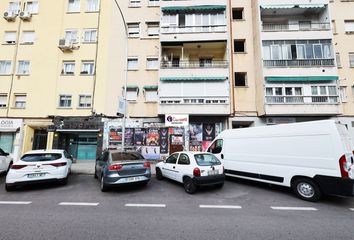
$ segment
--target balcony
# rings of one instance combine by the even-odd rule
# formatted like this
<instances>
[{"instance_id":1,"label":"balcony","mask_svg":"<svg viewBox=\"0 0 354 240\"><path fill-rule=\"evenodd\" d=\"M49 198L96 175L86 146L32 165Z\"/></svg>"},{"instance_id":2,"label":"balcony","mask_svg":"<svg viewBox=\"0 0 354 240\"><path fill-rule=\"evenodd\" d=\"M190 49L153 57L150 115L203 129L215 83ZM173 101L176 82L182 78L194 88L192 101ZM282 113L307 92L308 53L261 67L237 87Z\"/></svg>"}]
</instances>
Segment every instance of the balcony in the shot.
<instances>
[{"instance_id":1,"label":"balcony","mask_svg":"<svg viewBox=\"0 0 354 240\"><path fill-rule=\"evenodd\" d=\"M336 96L266 96L266 103L269 104L339 104L339 96L335 95Z\"/></svg>"},{"instance_id":2,"label":"balcony","mask_svg":"<svg viewBox=\"0 0 354 240\"><path fill-rule=\"evenodd\" d=\"M172 61L162 61L161 64L161 69L186 69L191 68L189 69L206 68L228 68L229 64L228 65L228 61L224 60L214 60L210 62L194 61L189 61L183 60L185 61L180 61L176 62Z\"/></svg>"},{"instance_id":3,"label":"balcony","mask_svg":"<svg viewBox=\"0 0 354 240\"><path fill-rule=\"evenodd\" d=\"M326 31L331 30L331 26L330 23L325 22L321 22L317 23L315 22L311 22L307 24L296 23L294 24L287 24L267 23L263 23L262 26L262 30L265 32L279 32L298 31Z\"/></svg>"},{"instance_id":4,"label":"balcony","mask_svg":"<svg viewBox=\"0 0 354 240\"><path fill-rule=\"evenodd\" d=\"M319 67L324 66L333 67L335 66L334 59L296 59L294 60L263 60L264 67L312 67Z\"/></svg>"}]
</instances>

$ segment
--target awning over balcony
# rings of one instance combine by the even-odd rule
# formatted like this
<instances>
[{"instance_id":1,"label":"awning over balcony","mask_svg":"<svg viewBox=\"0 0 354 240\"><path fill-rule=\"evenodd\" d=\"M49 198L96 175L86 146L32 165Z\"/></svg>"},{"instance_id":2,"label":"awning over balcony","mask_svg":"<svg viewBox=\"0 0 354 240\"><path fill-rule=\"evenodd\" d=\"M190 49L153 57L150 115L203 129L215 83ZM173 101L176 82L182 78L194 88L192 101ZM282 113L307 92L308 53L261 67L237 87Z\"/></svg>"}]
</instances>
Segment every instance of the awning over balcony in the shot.
<instances>
[{"instance_id":1,"label":"awning over balcony","mask_svg":"<svg viewBox=\"0 0 354 240\"><path fill-rule=\"evenodd\" d=\"M296 77L284 76L268 76L270 77L265 77L265 80L268 82L287 82L310 81L335 81L339 79L338 76L300 76Z\"/></svg>"},{"instance_id":2,"label":"awning over balcony","mask_svg":"<svg viewBox=\"0 0 354 240\"><path fill-rule=\"evenodd\" d=\"M203 5L201 6L185 6L167 7L162 7L162 11L185 11L202 10L225 10L226 8L226 6L224 5Z\"/></svg>"},{"instance_id":3,"label":"awning over balcony","mask_svg":"<svg viewBox=\"0 0 354 240\"><path fill-rule=\"evenodd\" d=\"M298 5L292 4L281 4L277 5L261 5L261 8L266 9L283 9L300 8L324 8L325 6L325 4L302 4Z\"/></svg>"},{"instance_id":4,"label":"awning over balcony","mask_svg":"<svg viewBox=\"0 0 354 240\"><path fill-rule=\"evenodd\" d=\"M137 89L140 88L136 85L127 85L127 89ZM123 88L124 90L124 85Z\"/></svg>"},{"instance_id":5,"label":"awning over balcony","mask_svg":"<svg viewBox=\"0 0 354 240\"><path fill-rule=\"evenodd\" d=\"M226 77L162 77L161 76L160 81L224 81L228 78Z\"/></svg>"},{"instance_id":6,"label":"awning over balcony","mask_svg":"<svg viewBox=\"0 0 354 240\"><path fill-rule=\"evenodd\" d=\"M154 85L146 85L142 88L146 90L157 90L158 88L158 86Z\"/></svg>"}]
</instances>

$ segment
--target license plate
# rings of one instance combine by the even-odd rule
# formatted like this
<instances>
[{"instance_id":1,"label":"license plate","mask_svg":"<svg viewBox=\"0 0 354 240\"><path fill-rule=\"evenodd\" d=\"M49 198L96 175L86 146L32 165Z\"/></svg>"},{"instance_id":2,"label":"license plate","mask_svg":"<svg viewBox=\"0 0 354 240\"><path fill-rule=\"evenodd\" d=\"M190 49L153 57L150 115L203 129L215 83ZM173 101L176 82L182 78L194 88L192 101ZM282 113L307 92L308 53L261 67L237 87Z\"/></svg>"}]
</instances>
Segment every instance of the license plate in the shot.
<instances>
[{"instance_id":1,"label":"license plate","mask_svg":"<svg viewBox=\"0 0 354 240\"><path fill-rule=\"evenodd\" d=\"M141 179L141 177L130 177L126 179L126 182L131 182L140 181Z\"/></svg>"},{"instance_id":2,"label":"license plate","mask_svg":"<svg viewBox=\"0 0 354 240\"><path fill-rule=\"evenodd\" d=\"M220 172L217 170L209 170L208 173L208 175L216 175Z\"/></svg>"},{"instance_id":3,"label":"license plate","mask_svg":"<svg viewBox=\"0 0 354 240\"><path fill-rule=\"evenodd\" d=\"M33 174L28 174L27 177L29 178L33 178L45 176L45 173L35 173Z\"/></svg>"}]
</instances>

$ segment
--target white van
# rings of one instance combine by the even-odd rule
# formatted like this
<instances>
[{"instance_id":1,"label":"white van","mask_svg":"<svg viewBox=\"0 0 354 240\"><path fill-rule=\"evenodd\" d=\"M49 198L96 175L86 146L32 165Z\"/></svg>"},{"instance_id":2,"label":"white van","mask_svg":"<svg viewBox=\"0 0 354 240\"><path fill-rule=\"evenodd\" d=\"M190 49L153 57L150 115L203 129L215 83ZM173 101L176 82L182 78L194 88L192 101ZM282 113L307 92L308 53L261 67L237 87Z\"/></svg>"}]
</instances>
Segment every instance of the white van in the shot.
<instances>
[{"instance_id":1,"label":"white van","mask_svg":"<svg viewBox=\"0 0 354 240\"><path fill-rule=\"evenodd\" d=\"M318 201L322 194L345 196L354 196L354 170L353 143L345 126L331 120L307 122L238 129L233 129L222 131L207 149L223 162L226 175L279 185L291 187L300 198L309 201Z\"/></svg>"}]
</instances>

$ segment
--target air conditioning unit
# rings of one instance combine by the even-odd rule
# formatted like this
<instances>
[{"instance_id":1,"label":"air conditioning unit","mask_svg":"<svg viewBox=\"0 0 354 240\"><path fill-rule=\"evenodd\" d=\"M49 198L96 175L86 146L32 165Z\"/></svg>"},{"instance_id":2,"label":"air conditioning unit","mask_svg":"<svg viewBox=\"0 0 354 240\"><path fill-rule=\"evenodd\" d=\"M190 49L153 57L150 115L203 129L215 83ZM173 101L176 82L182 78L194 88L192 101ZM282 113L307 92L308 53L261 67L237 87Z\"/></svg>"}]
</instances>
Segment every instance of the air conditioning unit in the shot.
<instances>
[{"instance_id":1,"label":"air conditioning unit","mask_svg":"<svg viewBox=\"0 0 354 240\"><path fill-rule=\"evenodd\" d=\"M3 17L8 21L14 21L17 15L17 14L13 12L7 11L8 12L4 12Z\"/></svg>"},{"instance_id":2,"label":"air conditioning unit","mask_svg":"<svg viewBox=\"0 0 354 240\"><path fill-rule=\"evenodd\" d=\"M32 14L26 11L23 11L22 13L21 11L19 15L22 20L30 20L32 16Z\"/></svg>"},{"instance_id":3,"label":"air conditioning unit","mask_svg":"<svg viewBox=\"0 0 354 240\"><path fill-rule=\"evenodd\" d=\"M69 41L66 41L66 39L59 39L59 43L58 47L63 51L72 51L74 48L73 43Z\"/></svg>"}]
</instances>

